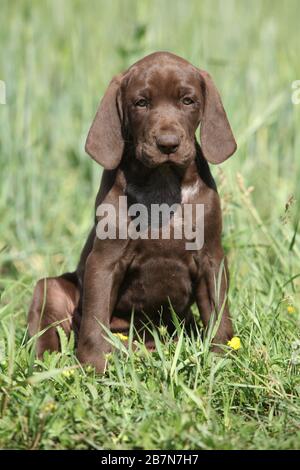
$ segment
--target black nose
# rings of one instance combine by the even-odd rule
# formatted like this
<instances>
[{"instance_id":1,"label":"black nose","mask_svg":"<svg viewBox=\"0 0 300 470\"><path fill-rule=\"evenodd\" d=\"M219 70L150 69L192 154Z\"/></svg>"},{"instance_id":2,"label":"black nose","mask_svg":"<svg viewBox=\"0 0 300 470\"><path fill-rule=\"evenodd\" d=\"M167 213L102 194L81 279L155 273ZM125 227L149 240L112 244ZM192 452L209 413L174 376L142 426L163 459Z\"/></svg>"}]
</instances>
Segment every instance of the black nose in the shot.
<instances>
[{"instance_id":1,"label":"black nose","mask_svg":"<svg viewBox=\"0 0 300 470\"><path fill-rule=\"evenodd\" d=\"M175 153L179 146L180 142L179 138L177 135L173 134L160 134L156 139L157 146L160 150L163 153L168 154Z\"/></svg>"}]
</instances>

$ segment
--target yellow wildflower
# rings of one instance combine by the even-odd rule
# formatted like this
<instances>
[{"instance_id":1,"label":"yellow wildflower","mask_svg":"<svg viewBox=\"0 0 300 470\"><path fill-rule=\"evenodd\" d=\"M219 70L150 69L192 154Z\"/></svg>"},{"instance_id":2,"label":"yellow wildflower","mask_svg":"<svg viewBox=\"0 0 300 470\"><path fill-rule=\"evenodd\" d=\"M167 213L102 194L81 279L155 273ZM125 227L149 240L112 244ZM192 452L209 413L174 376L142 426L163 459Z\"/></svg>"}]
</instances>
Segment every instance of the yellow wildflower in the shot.
<instances>
[{"instance_id":1,"label":"yellow wildflower","mask_svg":"<svg viewBox=\"0 0 300 470\"><path fill-rule=\"evenodd\" d=\"M191 355L189 358L189 361L194 364L197 364L197 357L195 355Z\"/></svg>"},{"instance_id":2,"label":"yellow wildflower","mask_svg":"<svg viewBox=\"0 0 300 470\"><path fill-rule=\"evenodd\" d=\"M67 378L69 378L74 375L74 370L70 369L72 370L64 370L62 373L63 376Z\"/></svg>"},{"instance_id":3,"label":"yellow wildflower","mask_svg":"<svg viewBox=\"0 0 300 470\"><path fill-rule=\"evenodd\" d=\"M228 346L234 350L236 350L240 349L241 345L241 343L240 338L235 336L235 338L234 336L231 340L230 339L227 343Z\"/></svg>"},{"instance_id":4,"label":"yellow wildflower","mask_svg":"<svg viewBox=\"0 0 300 470\"><path fill-rule=\"evenodd\" d=\"M43 414L48 414L56 410L57 409L57 405L53 402L49 402L47 403L43 406L42 410L41 410Z\"/></svg>"},{"instance_id":5,"label":"yellow wildflower","mask_svg":"<svg viewBox=\"0 0 300 470\"><path fill-rule=\"evenodd\" d=\"M158 329L161 336L166 336L168 332L167 328L165 326L161 325Z\"/></svg>"},{"instance_id":6,"label":"yellow wildflower","mask_svg":"<svg viewBox=\"0 0 300 470\"><path fill-rule=\"evenodd\" d=\"M292 314L296 312L296 310L294 306L292 305L288 305L287 308L287 312L290 314Z\"/></svg>"},{"instance_id":7,"label":"yellow wildflower","mask_svg":"<svg viewBox=\"0 0 300 470\"><path fill-rule=\"evenodd\" d=\"M126 341L128 340L128 336L124 335L121 333L113 333L113 335L117 337L122 341Z\"/></svg>"}]
</instances>

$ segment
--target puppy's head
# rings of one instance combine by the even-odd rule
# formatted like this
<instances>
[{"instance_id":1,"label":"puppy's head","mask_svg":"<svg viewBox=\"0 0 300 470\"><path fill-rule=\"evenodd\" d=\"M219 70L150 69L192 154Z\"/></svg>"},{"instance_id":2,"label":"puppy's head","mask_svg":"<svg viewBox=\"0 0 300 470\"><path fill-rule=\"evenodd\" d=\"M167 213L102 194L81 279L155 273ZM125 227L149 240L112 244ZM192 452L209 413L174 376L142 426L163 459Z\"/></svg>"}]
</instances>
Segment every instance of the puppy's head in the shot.
<instances>
[{"instance_id":1,"label":"puppy's head","mask_svg":"<svg viewBox=\"0 0 300 470\"><path fill-rule=\"evenodd\" d=\"M168 163L183 167L188 165L195 157L195 132L200 123L201 129L201 145L204 156L210 163L221 163L236 151L236 144L218 92L209 74L196 68L183 59L169 53L162 52L149 55L132 66L125 73L113 78L101 102L87 138L86 152L107 169L115 169L120 163L126 142L134 149L133 156L149 168Z\"/></svg>"}]
</instances>

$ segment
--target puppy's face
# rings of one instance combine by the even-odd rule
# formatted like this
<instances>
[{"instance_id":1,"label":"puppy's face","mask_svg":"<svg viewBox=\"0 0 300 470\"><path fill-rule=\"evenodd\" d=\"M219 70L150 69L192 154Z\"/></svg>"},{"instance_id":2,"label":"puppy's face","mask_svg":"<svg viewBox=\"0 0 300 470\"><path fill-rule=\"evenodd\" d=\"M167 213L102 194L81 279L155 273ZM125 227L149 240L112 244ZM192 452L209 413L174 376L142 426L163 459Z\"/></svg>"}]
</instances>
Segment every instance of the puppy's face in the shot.
<instances>
[{"instance_id":1,"label":"puppy's face","mask_svg":"<svg viewBox=\"0 0 300 470\"><path fill-rule=\"evenodd\" d=\"M167 163L180 166L187 166L195 157L195 132L200 122L201 108L203 100L201 90L199 74L195 68L186 62L183 67L178 61L170 60L162 66L155 63L146 63L142 66L132 68L124 79L121 88L121 97L124 114L125 123L129 139L133 143L135 151L135 157L148 167L154 167Z\"/></svg>"},{"instance_id":2,"label":"puppy's face","mask_svg":"<svg viewBox=\"0 0 300 470\"><path fill-rule=\"evenodd\" d=\"M221 163L236 151L236 144L218 92L208 72L198 69L184 59L167 52L158 52L143 58L127 70L112 80L101 102L86 141L86 152L108 171L119 167L128 143L134 147L134 157L150 168L165 164L171 164L185 168L195 157L195 131L201 122L201 146L204 157L211 163Z\"/></svg>"}]
</instances>

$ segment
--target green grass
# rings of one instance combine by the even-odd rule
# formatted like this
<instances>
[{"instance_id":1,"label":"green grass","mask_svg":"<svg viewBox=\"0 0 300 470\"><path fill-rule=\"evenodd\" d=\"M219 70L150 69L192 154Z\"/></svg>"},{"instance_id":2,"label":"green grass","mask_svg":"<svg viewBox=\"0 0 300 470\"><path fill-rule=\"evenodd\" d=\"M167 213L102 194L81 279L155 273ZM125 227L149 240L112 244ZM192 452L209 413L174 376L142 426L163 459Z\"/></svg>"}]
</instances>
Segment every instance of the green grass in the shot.
<instances>
[{"instance_id":1,"label":"green grass","mask_svg":"<svg viewBox=\"0 0 300 470\"><path fill-rule=\"evenodd\" d=\"M0 319L0 448L81 448L292 449L300 447L300 324L300 253L298 227L300 208L300 106L291 103L291 83L300 78L299 47L299 28L300 6L298 1L225 0L154 1L2 0L0 22L0 80L6 81L7 105L0 105L0 281L1 296ZM231 279L230 302L236 333L241 338L242 347L236 355L228 352L221 358L208 353L208 345L182 335L178 344L168 338L158 342L157 352L150 354L144 351L114 354L107 375L101 377L81 368L74 357L72 344L63 339L62 353L49 355L41 362L34 359L32 343L26 344L26 314L33 286L38 278L73 269L92 220L93 204L101 171L84 153L84 140L98 102L111 77L140 57L154 50L168 50L181 55L212 74L219 88L239 145L238 153L220 168L213 168L222 199L224 216L224 245L228 254ZM288 305L294 306L296 312L288 313Z\"/></svg>"}]
</instances>

